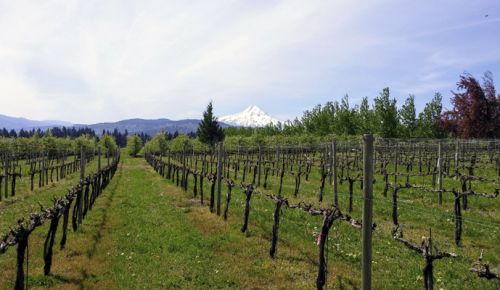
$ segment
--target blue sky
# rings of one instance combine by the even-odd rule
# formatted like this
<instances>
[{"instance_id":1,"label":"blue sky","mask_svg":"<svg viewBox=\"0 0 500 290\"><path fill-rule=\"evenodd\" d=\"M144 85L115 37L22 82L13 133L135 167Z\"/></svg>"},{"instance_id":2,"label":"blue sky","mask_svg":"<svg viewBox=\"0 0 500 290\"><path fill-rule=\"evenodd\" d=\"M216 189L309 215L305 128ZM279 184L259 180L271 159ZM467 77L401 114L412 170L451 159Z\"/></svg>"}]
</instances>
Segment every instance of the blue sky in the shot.
<instances>
[{"instance_id":1,"label":"blue sky","mask_svg":"<svg viewBox=\"0 0 500 290\"><path fill-rule=\"evenodd\" d=\"M207 103L213 99L216 114L223 115L239 112L252 103L279 119L293 118L317 104L339 99L348 93L353 105L366 95L372 100L386 86L401 105L409 93L416 96L417 110L421 110L437 91L443 94L445 107L450 107L449 99L462 72L466 71L480 78L486 70L491 71L498 84L500 79L500 1L400 1L392 0L352 1L65 1L0 1L0 114L41 119L53 119L89 123L138 117L147 118L199 118Z\"/></svg>"}]
</instances>

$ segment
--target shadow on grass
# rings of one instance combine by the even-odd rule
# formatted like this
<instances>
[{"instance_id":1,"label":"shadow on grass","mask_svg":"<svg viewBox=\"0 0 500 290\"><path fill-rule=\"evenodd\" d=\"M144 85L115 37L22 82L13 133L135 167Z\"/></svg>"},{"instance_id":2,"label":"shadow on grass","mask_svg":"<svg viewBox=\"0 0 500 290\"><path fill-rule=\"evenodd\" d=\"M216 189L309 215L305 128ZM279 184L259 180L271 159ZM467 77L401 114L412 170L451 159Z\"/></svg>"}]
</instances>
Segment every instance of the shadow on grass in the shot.
<instances>
[{"instance_id":1,"label":"shadow on grass","mask_svg":"<svg viewBox=\"0 0 500 290\"><path fill-rule=\"evenodd\" d=\"M84 289L84 282L91 277L88 274L85 270L82 270L80 274L81 274L81 278L68 277L63 275L57 274L50 274L46 276L44 275L37 275L29 277L25 287L31 286L30 287L38 286L45 287L52 287L58 284L71 284L76 286L80 289Z\"/></svg>"}]
</instances>

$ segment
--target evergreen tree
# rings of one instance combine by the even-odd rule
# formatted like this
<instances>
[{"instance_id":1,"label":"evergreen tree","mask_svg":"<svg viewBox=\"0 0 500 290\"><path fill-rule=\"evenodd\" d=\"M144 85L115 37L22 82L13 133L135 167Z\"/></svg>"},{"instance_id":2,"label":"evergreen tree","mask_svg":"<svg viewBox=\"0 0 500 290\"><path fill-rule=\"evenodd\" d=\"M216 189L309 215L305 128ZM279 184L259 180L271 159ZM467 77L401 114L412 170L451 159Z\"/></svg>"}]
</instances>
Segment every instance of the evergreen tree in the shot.
<instances>
[{"instance_id":1,"label":"evergreen tree","mask_svg":"<svg viewBox=\"0 0 500 290\"><path fill-rule=\"evenodd\" d=\"M212 102L210 102L207 107L206 111L203 114L203 118L198 126L196 134L201 142L207 144L213 148L217 142L224 140L224 133L215 116L213 116L213 109Z\"/></svg>"},{"instance_id":2,"label":"evergreen tree","mask_svg":"<svg viewBox=\"0 0 500 290\"><path fill-rule=\"evenodd\" d=\"M21 129L19 133L19 137L29 137L29 133L23 129Z\"/></svg>"}]
</instances>

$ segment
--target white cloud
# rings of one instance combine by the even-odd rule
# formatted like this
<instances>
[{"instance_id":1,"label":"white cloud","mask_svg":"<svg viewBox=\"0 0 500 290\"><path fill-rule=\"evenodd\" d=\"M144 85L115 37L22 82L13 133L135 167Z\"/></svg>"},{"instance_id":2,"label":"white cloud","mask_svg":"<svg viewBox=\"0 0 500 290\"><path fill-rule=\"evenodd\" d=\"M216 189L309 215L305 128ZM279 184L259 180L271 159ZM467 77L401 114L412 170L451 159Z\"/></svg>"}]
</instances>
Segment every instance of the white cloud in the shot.
<instances>
[{"instance_id":1,"label":"white cloud","mask_svg":"<svg viewBox=\"0 0 500 290\"><path fill-rule=\"evenodd\" d=\"M368 1L361 3L350 1L170 1L0 1L0 113L42 119L62 119L74 122L95 122L134 117L171 118L199 117L209 100L214 100L216 112L222 115L232 113L250 104L257 104L273 115L288 116L318 103L349 93L354 98L376 93L386 84L426 92L435 84L440 85L449 79L450 66L455 69L469 51L442 45L432 47L426 43L428 37L489 25L484 19L432 29L435 20L416 25L416 20L430 10L418 6L414 14L399 13L405 5L393 0ZM478 48L478 56L470 59L470 65L498 60L498 53L487 56ZM410 76L404 77L401 71L404 65L417 65ZM409 31L421 31L413 38Z\"/></svg>"}]
</instances>

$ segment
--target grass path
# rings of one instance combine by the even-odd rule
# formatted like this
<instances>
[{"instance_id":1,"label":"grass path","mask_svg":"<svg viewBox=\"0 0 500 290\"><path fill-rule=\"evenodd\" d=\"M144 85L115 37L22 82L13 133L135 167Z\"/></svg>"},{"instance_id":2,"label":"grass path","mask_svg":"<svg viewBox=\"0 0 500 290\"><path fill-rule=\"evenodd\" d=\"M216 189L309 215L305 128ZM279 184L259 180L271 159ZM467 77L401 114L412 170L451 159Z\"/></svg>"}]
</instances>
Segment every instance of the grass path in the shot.
<instances>
[{"instance_id":1,"label":"grass path","mask_svg":"<svg viewBox=\"0 0 500 290\"><path fill-rule=\"evenodd\" d=\"M187 199L184 193L154 172L142 159L126 159L121 171L123 175L115 193L107 222L109 229L103 235L102 244L107 246L99 247L98 256L109 256L109 267L114 276L88 285L99 287L101 282L123 289L251 289L280 288L284 289L309 288L314 285L315 267L308 261L301 261L291 257L301 256L288 250L290 257L286 254L286 245L280 248L286 258L277 262L269 259L267 255L269 243L265 237L240 234L236 219L227 223L211 213L197 202Z\"/></svg>"}]
</instances>

